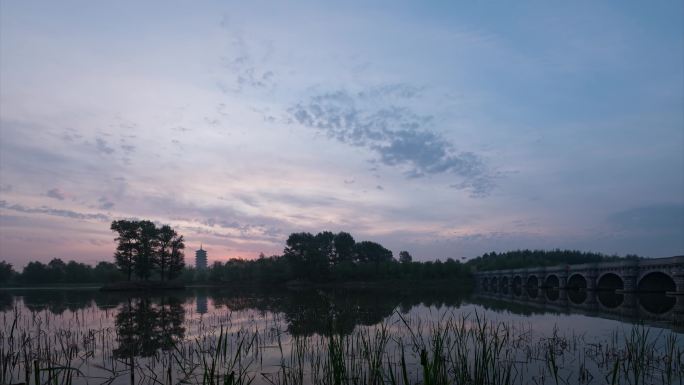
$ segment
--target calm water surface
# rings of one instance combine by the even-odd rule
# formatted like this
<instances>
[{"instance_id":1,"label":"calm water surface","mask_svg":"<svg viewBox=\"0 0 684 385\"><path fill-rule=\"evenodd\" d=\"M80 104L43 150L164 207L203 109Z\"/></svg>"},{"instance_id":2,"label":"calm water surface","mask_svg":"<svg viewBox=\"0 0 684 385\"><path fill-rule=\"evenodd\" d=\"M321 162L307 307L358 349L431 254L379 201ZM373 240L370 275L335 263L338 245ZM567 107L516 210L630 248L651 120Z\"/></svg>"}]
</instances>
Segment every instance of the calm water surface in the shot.
<instances>
[{"instance_id":1,"label":"calm water surface","mask_svg":"<svg viewBox=\"0 0 684 385\"><path fill-rule=\"evenodd\" d=\"M475 333L464 335L486 324L489 341L502 341L494 373L501 368L514 378L509 383L611 383L606 377L617 367L623 383L633 383L629 373L635 336L648 351L638 364L649 368L645 383L681 383L684 372L684 337L677 299L660 295L629 296L625 294L547 291L532 293L468 293L451 289L321 290L248 290L198 289L133 296L100 292L94 289L29 289L0 291L0 317L3 321L0 383L34 382L36 360L42 382L128 384L207 383L212 361L220 383L242 379L255 384L286 383L337 383L334 374L341 371L332 358L331 345L342 352L343 383L405 383L423 383L426 364L435 354L435 336L444 336L445 373L455 379L457 355L474 366L479 344ZM458 347L469 347L466 352L458 353Z\"/></svg>"}]
</instances>

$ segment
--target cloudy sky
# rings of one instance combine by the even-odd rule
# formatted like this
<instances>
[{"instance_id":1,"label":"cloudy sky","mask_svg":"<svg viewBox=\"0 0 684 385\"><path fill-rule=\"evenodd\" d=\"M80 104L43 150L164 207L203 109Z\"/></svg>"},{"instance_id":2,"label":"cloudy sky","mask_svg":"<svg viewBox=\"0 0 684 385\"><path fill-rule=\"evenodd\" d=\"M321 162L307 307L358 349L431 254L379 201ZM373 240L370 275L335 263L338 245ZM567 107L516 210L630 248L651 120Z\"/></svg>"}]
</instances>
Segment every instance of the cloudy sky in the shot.
<instances>
[{"instance_id":1,"label":"cloudy sky","mask_svg":"<svg viewBox=\"0 0 684 385\"><path fill-rule=\"evenodd\" d=\"M358 240L376 240L396 252L407 248L418 259L475 257L485 252L524 248L566 248L657 257L684 253L684 5L681 1L547 2L331 2L141 2L3 1L0 5L0 258L21 266L29 260L57 257L91 262L112 257L114 245L110 220L137 217L174 225L186 238L190 251L203 242L211 260L279 253L289 233L297 231L348 231Z\"/></svg>"}]
</instances>

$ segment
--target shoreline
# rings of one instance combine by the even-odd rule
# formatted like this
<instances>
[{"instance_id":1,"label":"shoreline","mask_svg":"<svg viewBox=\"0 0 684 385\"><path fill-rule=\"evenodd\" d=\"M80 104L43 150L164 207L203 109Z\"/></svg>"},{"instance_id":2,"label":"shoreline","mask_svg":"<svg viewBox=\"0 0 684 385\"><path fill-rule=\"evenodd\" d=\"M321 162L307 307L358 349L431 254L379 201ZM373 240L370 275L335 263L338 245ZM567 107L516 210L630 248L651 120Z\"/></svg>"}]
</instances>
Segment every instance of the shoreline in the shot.
<instances>
[{"instance_id":1,"label":"shoreline","mask_svg":"<svg viewBox=\"0 0 684 385\"><path fill-rule=\"evenodd\" d=\"M321 282L292 280L294 281L268 283L240 282L203 283L163 282L127 281L103 284L99 283L77 284L56 284L16 286L1 286L0 290L97 290L109 292L132 292L148 290L160 291L167 290L208 289L252 289L256 290L263 289L283 289L292 290L315 289L425 289L473 289L472 281L466 280L403 280L397 278L384 280Z\"/></svg>"}]
</instances>

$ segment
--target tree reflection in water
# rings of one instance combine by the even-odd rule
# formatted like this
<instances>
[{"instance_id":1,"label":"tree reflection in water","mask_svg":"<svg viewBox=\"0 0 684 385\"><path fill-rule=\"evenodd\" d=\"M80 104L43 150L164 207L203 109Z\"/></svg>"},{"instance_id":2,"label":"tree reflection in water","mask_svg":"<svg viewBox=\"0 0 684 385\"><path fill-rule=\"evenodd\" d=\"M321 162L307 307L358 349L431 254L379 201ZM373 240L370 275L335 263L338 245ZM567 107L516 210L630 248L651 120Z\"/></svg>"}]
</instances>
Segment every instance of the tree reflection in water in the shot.
<instances>
[{"instance_id":1,"label":"tree reflection in water","mask_svg":"<svg viewBox=\"0 0 684 385\"><path fill-rule=\"evenodd\" d=\"M12 309L14 305L14 297L6 291L0 290L0 312L4 312L8 311Z\"/></svg>"},{"instance_id":2,"label":"tree reflection in water","mask_svg":"<svg viewBox=\"0 0 684 385\"><path fill-rule=\"evenodd\" d=\"M291 292L262 292L257 295L250 293L241 294L233 292L225 295L214 294L213 299L214 306L219 307L224 306L232 310L255 309L283 314L287 323L288 333L297 336L339 334L344 335L349 334L359 325L373 325L381 322L396 310L406 312L416 305L443 307L459 307L467 292L441 289L433 290L394 290L372 289L357 290L351 289L319 290L304 289Z\"/></svg>"},{"instance_id":3,"label":"tree reflection in water","mask_svg":"<svg viewBox=\"0 0 684 385\"><path fill-rule=\"evenodd\" d=\"M330 332L345 334L351 333L357 325L372 325L382 321L396 310L406 313L415 306L457 307L471 294L469 290L439 287L431 288L393 288L359 289L315 289L285 290L281 288L217 289L199 289L170 293L162 297L131 297L123 293L111 293L94 290L20 290L4 297L7 308L15 297L22 297L24 305L31 311L49 311L55 314L61 314L67 310L74 311L94 306L103 311L114 311L119 343L119 356L152 354L156 348L171 347L175 339L182 338L185 332L182 327L185 310L181 305L185 302L192 304L194 299L197 314L209 313L208 305L209 299L214 307L224 307L234 311L253 309L263 312L281 313L287 322L288 331L295 335L326 334Z\"/></svg>"},{"instance_id":4,"label":"tree reflection in water","mask_svg":"<svg viewBox=\"0 0 684 385\"><path fill-rule=\"evenodd\" d=\"M123 358L130 357L145 357L154 355L158 349L168 350L172 348L176 343L184 338L185 328L183 327L185 312L179 299L172 297L164 297L154 301L148 297L128 298L116 316L115 322L117 334L118 347L114 350L115 357Z\"/></svg>"}]
</instances>

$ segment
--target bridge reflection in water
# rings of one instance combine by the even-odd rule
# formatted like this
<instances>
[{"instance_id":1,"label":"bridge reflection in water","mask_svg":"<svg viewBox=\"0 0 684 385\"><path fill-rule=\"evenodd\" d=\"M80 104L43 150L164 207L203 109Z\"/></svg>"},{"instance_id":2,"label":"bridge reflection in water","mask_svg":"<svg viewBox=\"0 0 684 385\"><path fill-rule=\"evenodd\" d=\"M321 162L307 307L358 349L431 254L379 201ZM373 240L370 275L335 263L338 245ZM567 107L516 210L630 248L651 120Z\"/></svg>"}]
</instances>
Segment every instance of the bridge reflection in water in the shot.
<instances>
[{"instance_id":1,"label":"bridge reflection in water","mask_svg":"<svg viewBox=\"0 0 684 385\"><path fill-rule=\"evenodd\" d=\"M684 255L670 258L628 260L617 262L502 270L478 272L475 276L477 290L480 295L541 307L545 307L555 311L567 311L588 313L637 322L649 322L668 323L674 328L684 332Z\"/></svg>"}]
</instances>

